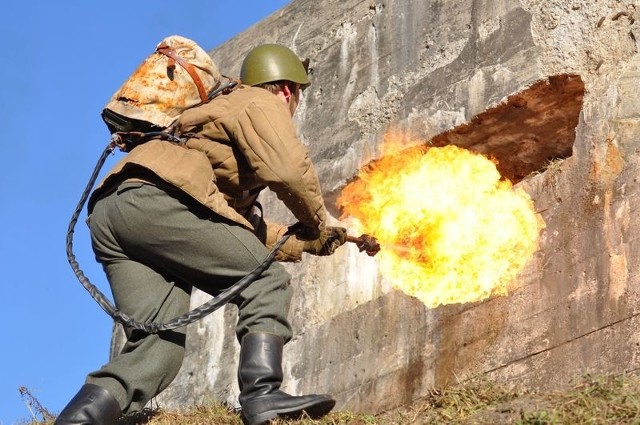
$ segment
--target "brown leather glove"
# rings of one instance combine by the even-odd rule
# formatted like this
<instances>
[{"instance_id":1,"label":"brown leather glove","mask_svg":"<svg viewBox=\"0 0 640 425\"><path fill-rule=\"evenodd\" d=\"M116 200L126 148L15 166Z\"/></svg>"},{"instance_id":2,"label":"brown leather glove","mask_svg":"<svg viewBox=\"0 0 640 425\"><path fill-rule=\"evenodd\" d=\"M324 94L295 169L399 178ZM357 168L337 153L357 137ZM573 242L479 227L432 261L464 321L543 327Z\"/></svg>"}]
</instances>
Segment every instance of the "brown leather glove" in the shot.
<instances>
[{"instance_id":1,"label":"brown leather glove","mask_svg":"<svg viewBox=\"0 0 640 425\"><path fill-rule=\"evenodd\" d=\"M340 227L335 227L327 226L321 230L321 233L319 238L309 241L304 241L303 251L318 256L327 256L333 254L337 248L345 243L347 238L347 232L346 228Z\"/></svg>"}]
</instances>

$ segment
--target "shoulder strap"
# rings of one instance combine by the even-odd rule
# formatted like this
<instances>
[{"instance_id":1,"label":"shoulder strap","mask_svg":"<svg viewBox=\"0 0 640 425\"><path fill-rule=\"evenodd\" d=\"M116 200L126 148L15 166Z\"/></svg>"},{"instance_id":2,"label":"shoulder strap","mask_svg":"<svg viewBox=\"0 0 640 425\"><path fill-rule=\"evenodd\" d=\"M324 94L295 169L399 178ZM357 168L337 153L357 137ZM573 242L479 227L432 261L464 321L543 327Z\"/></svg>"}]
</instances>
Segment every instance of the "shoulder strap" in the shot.
<instances>
[{"instance_id":1,"label":"shoulder strap","mask_svg":"<svg viewBox=\"0 0 640 425\"><path fill-rule=\"evenodd\" d=\"M177 53L174 49L165 44L160 44L155 51L166 56L169 58L169 68L175 68L175 62L181 65L189 74L193 80L198 90L200 98L202 102L206 102L208 99L208 94L207 94L203 84L194 67L190 63L180 56Z\"/></svg>"}]
</instances>

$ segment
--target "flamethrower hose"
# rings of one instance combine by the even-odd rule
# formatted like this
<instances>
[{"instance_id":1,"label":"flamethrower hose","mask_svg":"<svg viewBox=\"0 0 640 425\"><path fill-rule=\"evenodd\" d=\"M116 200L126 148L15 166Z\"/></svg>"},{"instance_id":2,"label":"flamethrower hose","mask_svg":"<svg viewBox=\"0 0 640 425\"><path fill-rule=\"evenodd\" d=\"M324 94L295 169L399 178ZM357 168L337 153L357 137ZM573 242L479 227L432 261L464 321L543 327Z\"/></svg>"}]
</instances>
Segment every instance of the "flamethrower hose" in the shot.
<instances>
[{"instance_id":1,"label":"flamethrower hose","mask_svg":"<svg viewBox=\"0 0 640 425\"><path fill-rule=\"evenodd\" d=\"M292 234L288 232L276 243L263 262L251 272L234 284L207 302L183 315L177 317L165 323L150 322L144 323L136 321L117 309L104 295L98 288L91 283L80 268L73 251L73 238L75 226L82 210L87 200L99 173L107 157L112 153L116 146L116 140L114 137L100 157L70 221L66 237L66 249L68 260L76 276L82 285L106 313L116 321L127 327L143 331L149 334L153 334L185 326L203 318L227 303L234 298L260 276L273 261L278 250Z\"/></svg>"}]
</instances>

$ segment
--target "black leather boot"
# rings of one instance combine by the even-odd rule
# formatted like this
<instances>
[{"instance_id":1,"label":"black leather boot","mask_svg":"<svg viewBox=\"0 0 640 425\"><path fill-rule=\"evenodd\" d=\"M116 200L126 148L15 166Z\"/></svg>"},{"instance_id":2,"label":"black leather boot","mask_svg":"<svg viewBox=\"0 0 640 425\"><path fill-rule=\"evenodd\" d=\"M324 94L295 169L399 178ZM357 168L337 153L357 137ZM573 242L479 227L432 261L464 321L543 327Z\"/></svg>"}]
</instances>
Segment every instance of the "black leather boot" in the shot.
<instances>
[{"instance_id":1,"label":"black leather boot","mask_svg":"<svg viewBox=\"0 0 640 425\"><path fill-rule=\"evenodd\" d=\"M251 333L242 337L238 376L240 391L239 399L242 409L241 417L245 425L255 425L262 424L277 417L286 418L299 418L305 413L314 420L330 413L336 402L328 395L318 395L292 396L279 389L283 379L282 362L283 339L276 335L264 333Z\"/></svg>"},{"instance_id":2,"label":"black leather boot","mask_svg":"<svg viewBox=\"0 0 640 425\"><path fill-rule=\"evenodd\" d=\"M99 386L91 384L85 384L67 405L55 420L54 425L113 425L122 415L122 411L116 399L105 389Z\"/></svg>"}]
</instances>

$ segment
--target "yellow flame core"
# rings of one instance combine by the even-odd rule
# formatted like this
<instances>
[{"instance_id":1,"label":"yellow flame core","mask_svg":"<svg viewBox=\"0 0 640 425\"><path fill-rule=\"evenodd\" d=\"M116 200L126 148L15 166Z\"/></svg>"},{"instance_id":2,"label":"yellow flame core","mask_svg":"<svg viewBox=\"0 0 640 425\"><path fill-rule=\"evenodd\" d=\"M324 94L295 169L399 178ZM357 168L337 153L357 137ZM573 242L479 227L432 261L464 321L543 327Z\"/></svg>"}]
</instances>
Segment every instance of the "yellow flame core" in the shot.
<instances>
[{"instance_id":1,"label":"yellow flame core","mask_svg":"<svg viewBox=\"0 0 640 425\"><path fill-rule=\"evenodd\" d=\"M440 148L414 149L393 152L362 170L357 179L346 187L337 202L344 214L356 218L363 232L376 236L382 248L377 256L381 274L397 289L417 298L430 308L442 304L463 303L477 301L496 295L506 295L509 284L537 250L539 231L544 228L544 221L535 212L531 198L524 190L513 188L511 182L502 179L494 163L486 157L454 146Z\"/></svg>"}]
</instances>

